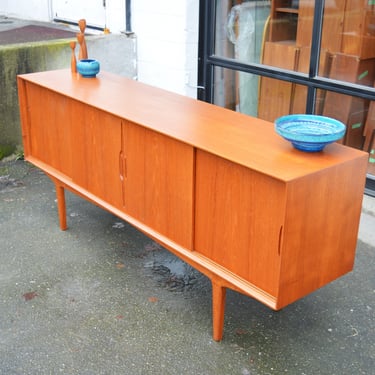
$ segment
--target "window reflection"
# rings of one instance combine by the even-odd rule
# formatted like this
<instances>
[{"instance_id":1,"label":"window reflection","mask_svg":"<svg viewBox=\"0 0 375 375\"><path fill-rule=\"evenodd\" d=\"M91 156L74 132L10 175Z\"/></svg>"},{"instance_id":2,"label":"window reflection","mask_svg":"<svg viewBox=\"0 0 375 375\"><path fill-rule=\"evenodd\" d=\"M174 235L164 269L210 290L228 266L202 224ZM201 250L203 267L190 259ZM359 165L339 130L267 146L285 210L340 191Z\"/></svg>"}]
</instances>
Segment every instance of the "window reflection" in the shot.
<instances>
[{"instance_id":1,"label":"window reflection","mask_svg":"<svg viewBox=\"0 0 375 375\"><path fill-rule=\"evenodd\" d=\"M255 1L219 1L216 10L215 54L249 63L262 63L265 40L269 18L271 1L267 0L259 0ZM258 112L257 108L258 106L259 76L252 74L237 72L220 71L216 73L215 77L216 89L215 96L218 103L223 104L228 107L249 115L257 116ZM225 81L233 79L237 86L220 93L218 77Z\"/></svg>"},{"instance_id":2,"label":"window reflection","mask_svg":"<svg viewBox=\"0 0 375 375\"><path fill-rule=\"evenodd\" d=\"M293 113L304 113L306 106L306 98L307 88L301 85L297 85L290 82L268 78L260 78L256 75L218 67L216 67L214 72L214 103L227 108L256 117L269 120L273 122L277 117Z\"/></svg>"},{"instance_id":3,"label":"window reflection","mask_svg":"<svg viewBox=\"0 0 375 375\"><path fill-rule=\"evenodd\" d=\"M261 63L261 55L267 31L267 23L269 19L271 2L270 0L232 1L227 0L217 1L216 13L215 54L220 56L237 59L244 62L257 63Z\"/></svg>"}]
</instances>

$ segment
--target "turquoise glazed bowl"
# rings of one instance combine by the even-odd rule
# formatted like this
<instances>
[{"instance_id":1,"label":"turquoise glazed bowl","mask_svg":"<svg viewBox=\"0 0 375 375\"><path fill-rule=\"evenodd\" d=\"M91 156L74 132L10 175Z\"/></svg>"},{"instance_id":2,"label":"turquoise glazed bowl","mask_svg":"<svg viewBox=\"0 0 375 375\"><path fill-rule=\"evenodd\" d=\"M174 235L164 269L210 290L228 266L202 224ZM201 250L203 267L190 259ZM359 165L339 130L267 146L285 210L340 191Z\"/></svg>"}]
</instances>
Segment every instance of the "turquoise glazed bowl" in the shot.
<instances>
[{"instance_id":1,"label":"turquoise glazed bowl","mask_svg":"<svg viewBox=\"0 0 375 375\"><path fill-rule=\"evenodd\" d=\"M100 70L100 62L94 59L83 59L78 61L77 65L77 69L78 71L83 77L88 78L96 77Z\"/></svg>"},{"instance_id":2,"label":"turquoise glazed bowl","mask_svg":"<svg viewBox=\"0 0 375 375\"><path fill-rule=\"evenodd\" d=\"M295 148L302 151L311 152L317 152L322 150L326 145L334 142L340 139L345 135L346 127L342 122L328 117L315 115L298 114L279 117L275 122L275 131L281 136L292 143Z\"/></svg>"}]
</instances>

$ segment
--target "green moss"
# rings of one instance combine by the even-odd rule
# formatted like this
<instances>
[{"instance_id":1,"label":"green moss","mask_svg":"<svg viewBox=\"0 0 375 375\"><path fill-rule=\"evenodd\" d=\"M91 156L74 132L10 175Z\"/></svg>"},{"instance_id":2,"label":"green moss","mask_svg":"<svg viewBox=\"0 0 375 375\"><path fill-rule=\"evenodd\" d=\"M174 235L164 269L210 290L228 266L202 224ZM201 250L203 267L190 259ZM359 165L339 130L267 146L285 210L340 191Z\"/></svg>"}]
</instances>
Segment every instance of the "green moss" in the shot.
<instances>
[{"instance_id":1,"label":"green moss","mask_svg":"<svg viewBox=\"0 0 375 375\"><path fill-rule=\"evenodd\" d=\"M70 60L71 50L69 44L69 40L65 40L47 41L24 44L0 46L0 137L2 145L21 145L22 141L19 112L17 86L17 75L27 73L66 68L70 68ZM10 153L7 146L5 152L2 148L0 151L0 159Z\"/></svg>"},{"instance_id":2,"label":"green moss","mask_svg":"<svg viewBox=\"0 0 375 375\"><path fill-rule=\"evenodd\" d=\"M16 147L14 145L4 144L5 145L0 144L0 160L10 155L15 151Z\"/></svg>"}]
</instances>

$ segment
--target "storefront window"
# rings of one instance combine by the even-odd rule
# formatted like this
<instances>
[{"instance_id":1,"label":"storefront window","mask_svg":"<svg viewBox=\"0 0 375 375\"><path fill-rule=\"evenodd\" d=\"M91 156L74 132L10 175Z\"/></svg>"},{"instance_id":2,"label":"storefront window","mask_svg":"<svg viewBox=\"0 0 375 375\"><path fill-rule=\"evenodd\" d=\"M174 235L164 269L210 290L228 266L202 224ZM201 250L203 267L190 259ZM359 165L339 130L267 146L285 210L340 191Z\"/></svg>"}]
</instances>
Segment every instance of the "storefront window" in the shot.
<instances>
[{"instance_id":1,"label":"storefront window","mask_svg":"<svg viewBox=\"0 0 375 375\"><path fill-rule=\"evenodd\" d=\"M277 117L292 113L311 113L323 115L340 120L347 126L347 134L343 142L348 146L369 151L369 173L375 175L374 159L375 107L375 89L375 0L251 0L247 1L231 0L215 0L208 16L211 21L214 35L211 41L213 45L205 51L211 51L212 55L205 59L212 67L210 101L221 106L273 122ZM213 63L209 62L209 57L213 57Z\"/></svg>"}]
</instances>

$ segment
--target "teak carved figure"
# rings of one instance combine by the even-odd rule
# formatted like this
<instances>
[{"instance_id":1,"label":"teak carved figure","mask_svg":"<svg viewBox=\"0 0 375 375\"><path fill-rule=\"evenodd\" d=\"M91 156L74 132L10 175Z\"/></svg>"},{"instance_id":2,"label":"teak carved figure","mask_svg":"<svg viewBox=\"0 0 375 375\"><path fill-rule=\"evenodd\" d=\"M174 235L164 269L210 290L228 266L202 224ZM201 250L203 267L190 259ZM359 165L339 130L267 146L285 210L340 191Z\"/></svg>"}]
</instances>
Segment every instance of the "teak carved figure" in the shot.
<instances>
[{"instance_id":1,"label":"teak carved figure","mask_svg":"<svg viewBox=\"0 0 375 375\"><path fill-rule=\"evenodd\" d=\"M70 43L71 53L71 71L72 73L76 73L77 71L77 62L75 53L76 43L75 41L71 41Z\"/></svg>"},{"instance_id":2,"label":"teak carved figure","mask_svg":"<svg viewBox=\"0 0 375 375\"><path fill-rule=\"evenodd\" d=\"M84 19L80 19L78 22L79 27L80 29L80 33L77 33L77 39L80 47L79 50L79 60L86 59L88 58L88 55L86 42L85 38L86 20Z\"/></svg>"},{"instance_id":3,"label":"teak carved figure","mask_svg":"<svg viewBox=\"0 0 375 375\"><path fill-rule=\"evenodd\" d=\"M212 281L213 340L221 340L223 332L225 297L227 287L256 299L276 311L299 299L350 271L353 267L368 157L367 153L335 143L314 154L298 151L275 133L272 123L251 117L104 72L94 79L84 80L66 70L18 75L19 96L25 158L48 174L55 183L61 229L67 229L64 190L68 189L125 220L206 275Z\"/></svg>"}]
</instances>

